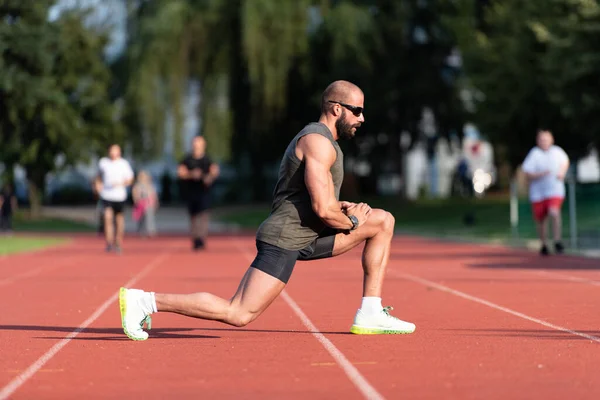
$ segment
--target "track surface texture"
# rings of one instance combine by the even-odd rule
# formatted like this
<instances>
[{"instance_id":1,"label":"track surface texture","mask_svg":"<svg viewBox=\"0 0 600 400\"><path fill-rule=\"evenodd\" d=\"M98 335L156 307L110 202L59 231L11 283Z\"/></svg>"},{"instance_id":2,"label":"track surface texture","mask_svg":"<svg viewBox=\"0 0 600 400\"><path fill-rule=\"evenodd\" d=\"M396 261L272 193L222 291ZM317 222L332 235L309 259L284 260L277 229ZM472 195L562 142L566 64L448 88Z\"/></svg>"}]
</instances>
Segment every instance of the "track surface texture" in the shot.
<instances>
[{"instance_id":1,"label":"track surface texture","mask_svg":"<svg viewBox=\"0 0 600 400\"><path fill-rule=\"evenodd\" d=\"M211 237L206 251L193 253L186 238L166 237L149 240L127 237L123 255L104 254L101 239L83 236L62 247L0 258L0 399L154 398L285 399L510 399L600 399L600 381L597 377L600 358L600 260L563 256L541 257L533 253L491 246L452 243L409 237L394 238L382 304L394 306L393 314L418 325L415 334L358 336L348 333L361 298L360 248L334 259L298 263L287 289L258 320L243 328L169 314L155 314L149 340L134 343L122 333L117 298L118 288L123 285L152 291L181 293L208 291L229 298L256 252L253 236Z\"/></svg>"}]
</instances>

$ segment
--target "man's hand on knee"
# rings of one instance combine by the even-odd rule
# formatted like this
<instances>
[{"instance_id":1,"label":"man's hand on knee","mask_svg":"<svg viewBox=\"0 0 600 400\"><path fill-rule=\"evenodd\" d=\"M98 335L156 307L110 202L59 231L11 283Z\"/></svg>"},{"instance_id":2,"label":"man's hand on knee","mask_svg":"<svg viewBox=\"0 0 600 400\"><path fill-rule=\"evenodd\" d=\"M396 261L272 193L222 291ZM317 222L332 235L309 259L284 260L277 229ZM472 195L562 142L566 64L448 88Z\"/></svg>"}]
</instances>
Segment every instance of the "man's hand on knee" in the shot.
<instances>
[{"instance_id":1,"label":"man's hand on knee","mask_svg":"<svg viewBox=\"0 0 600 400\"><path fill-rule=\"evenodd\" d=\"M359 203L349 207L343 211L348 215L352 215L357 218L359 222L358 226L360 227L362 225L367 221L372 210L368 204L364 203Z\"/></svg>"}]
</instances>

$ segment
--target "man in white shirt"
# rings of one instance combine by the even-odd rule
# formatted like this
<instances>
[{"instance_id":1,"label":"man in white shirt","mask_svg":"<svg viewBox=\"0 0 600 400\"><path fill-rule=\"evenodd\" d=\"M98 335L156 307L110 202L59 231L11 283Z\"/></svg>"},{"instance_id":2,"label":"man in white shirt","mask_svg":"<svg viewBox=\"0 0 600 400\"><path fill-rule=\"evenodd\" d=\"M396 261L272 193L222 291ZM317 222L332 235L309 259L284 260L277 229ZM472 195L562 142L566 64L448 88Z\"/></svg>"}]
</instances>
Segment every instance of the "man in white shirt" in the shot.
<instances>
[{"instance_id":1,"label":"man in white shirt","mask_svg":"<svg viewBox=\"0 0 600 400\"><path fill-rule=\"evenodd\" d=\"M543 256L550 254L546 245L546 220L548 216L552 222L555 253L561 253L565 250L561 240L561 208L565 195L565 186L564 181L569 165L569 158L562 148L555 145L552 133L547 130L539 130L537 136L537 146L530 150L523 163L522 168L529 182L529 198L531 202L538 232L542 245L540 252Z\"/></svg>"},{"instance_id":2,"label":"man in white shirt","mask_svg":"<svg viewBox=\"0 0 600 400\"><path fill-rule=\"evenodd\" d=\"M123 240L125 226L123 213L127 196L127 187L133 183L134 174L129 162L121 157L121 149L119 145L114 144L109 147L109 157L103 157L99 162L99 172L98 176L99 180L98 190L104 213L104 231L107 245L106 252L114 251L120 253ZM116 228L116 235L113 223L114 217Z\"/></svg>"}]
</instances>

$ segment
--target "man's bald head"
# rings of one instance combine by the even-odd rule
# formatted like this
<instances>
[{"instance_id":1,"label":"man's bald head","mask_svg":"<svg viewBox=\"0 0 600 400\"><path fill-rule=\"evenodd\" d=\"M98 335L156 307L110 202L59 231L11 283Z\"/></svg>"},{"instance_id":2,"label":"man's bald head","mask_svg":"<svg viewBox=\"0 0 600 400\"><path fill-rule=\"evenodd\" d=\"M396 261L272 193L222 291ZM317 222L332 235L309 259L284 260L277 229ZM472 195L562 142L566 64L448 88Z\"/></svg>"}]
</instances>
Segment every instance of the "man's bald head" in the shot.
<instances>
[{"instance_id":1,"label":"man's bald head","mask_svg":"<svg viewBox=\"0 0 600 400\"><path fill-rule=\"evenodd\" d=\"M345 103L362 107L362 99L364 99L364 95L361 89L356 85L350 82L343 80L338 80L330 84L325 90L322 95L321 109L324 114L332 104L330 101ZM361 104L355 104L359 101Z\"/></svg>"}]
</instances>

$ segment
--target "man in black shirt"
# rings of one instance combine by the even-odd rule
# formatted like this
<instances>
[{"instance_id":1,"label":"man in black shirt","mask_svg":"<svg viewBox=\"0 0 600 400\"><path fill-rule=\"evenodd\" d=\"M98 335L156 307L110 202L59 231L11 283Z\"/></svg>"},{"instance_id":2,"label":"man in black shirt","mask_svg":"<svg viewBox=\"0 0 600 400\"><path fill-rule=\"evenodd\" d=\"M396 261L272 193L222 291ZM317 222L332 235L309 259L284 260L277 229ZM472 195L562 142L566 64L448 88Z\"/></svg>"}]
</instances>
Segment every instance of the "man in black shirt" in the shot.
<instances>
[{"instance_id":1,"label":"man in black shirt","mask_svg":"<svg viewBox=\"0 0 600 400\"><path fill-rule=\"evenodd\" d=\"M209 216L208 211L210 204L210 188L213 183L219 174L219 167L215 162L214 164L206 153L206 142L203 136L198 136L193 139L192 146L192 151L180 164L178 168L178 177L183 180L185 188L184 193L187 198L188 208L191 224L191 234L193 242L193 250L203 249L205 245L205 240L208 233Z\"/></svg>"}]
</instances>

